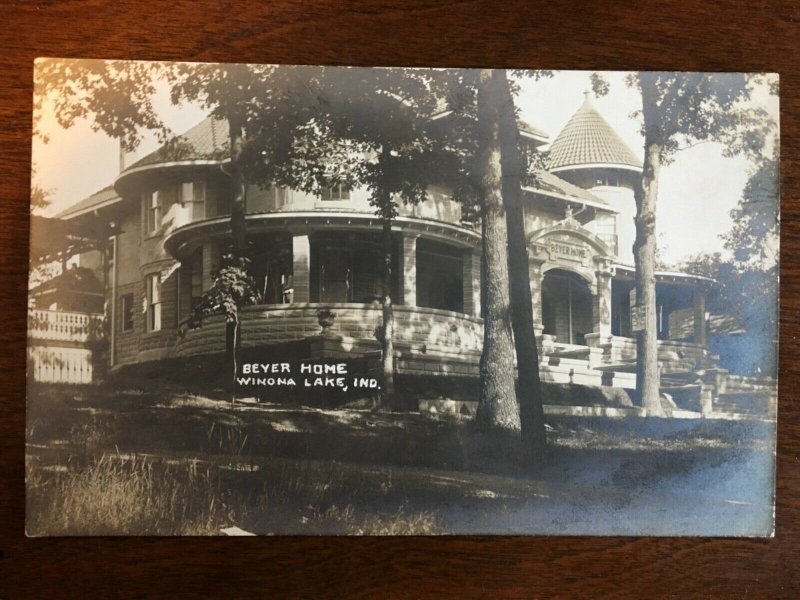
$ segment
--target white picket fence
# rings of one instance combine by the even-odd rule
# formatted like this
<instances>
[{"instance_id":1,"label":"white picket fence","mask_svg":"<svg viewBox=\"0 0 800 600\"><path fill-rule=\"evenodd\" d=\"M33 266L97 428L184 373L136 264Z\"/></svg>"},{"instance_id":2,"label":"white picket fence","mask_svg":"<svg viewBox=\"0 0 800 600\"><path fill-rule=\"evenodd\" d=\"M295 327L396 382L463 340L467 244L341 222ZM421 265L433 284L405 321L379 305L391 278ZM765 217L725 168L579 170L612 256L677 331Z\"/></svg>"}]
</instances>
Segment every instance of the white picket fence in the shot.
<instances>
[{"instance_id":1,"label":"white picket fence","mask_svg":"<svg viewBox=\"0 0 800 600\"><path fill-rule=\"evenodd\" d=\"M28 324L28 363L29 375L36 382L75 384L91 384L93 379L92 350L82 346L90 341L91 336L102 330L102 315L44 310L30 310Z\"/></svg>"},{"instance_id":2,"label":"white picket fence","mask_svg":"<svg viewBox=\"0 0 800 600\"><path fill-rule=\"evenodd\" d=\"M28 348L29 366L33 379L38 382L77 384L87 384L92 383L92 351L84 348L63 348L51 346L34 346Z\"/></svg>"}]
</instances>

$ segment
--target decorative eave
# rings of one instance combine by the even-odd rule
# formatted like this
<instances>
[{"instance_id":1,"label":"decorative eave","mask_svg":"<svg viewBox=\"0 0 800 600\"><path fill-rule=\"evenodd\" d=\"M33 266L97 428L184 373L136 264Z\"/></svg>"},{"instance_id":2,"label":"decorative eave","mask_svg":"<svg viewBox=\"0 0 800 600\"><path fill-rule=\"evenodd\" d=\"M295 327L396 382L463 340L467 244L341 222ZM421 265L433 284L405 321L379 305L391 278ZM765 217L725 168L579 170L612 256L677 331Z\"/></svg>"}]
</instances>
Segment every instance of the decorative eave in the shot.
<instances>
[{"instance_id":1,"label":"decorative eave","mask_svg":"<svg viewBox=\"0 0 800 600\"><path fill-rule=\"evenodd\" d=\"M617 214L619 211L612 207L599 201L592 200L581 198L528 186L523 186L522 191L532 194L545 196L559 200L568 204L591 207L605 212Z\"/></svg>"},{"instance_id":2,"label":"decorative eave","mask_svg":"<svg viewBox=\"0 0 800 600\"><path fill-rule=\"evenodd\" d=\"M230 162L229 159L222 160L214 159L193 159L189 160L185 160L153 163L127 169L118 175L113 185L118 194L122 195L129 191L127 189L131 178L137 178L144 174L158 173L166 169L181 169L212 166L218 167Z\"/></svg>"},{"instance_id":3,"label":"decorative eave","mask_svg":"<svg viewBox=\"0 0 800 600\"><path fill-rule=\"evenodd\" d=\"M248 234L279 230L297 232L325 229L356 230L375 231L381 229L381 219L373 214L346 213L325 211L307 211L285 212L277 212L249 214L246 216ZM480 233L465 227L411 217L401 217L394 218L392 230L429 237L467 248L475 248L480 242ZM204 239L227 236L230 232L230 216L223 216L218 218L202 220L179 227L168 234L164 240L164 247L171 255L177 258L183 254L185 248L198 238Z\"/></svg>"},{"instance_id":4,"label":"decorative eave","mask_svg":"<svg viewBox=\"0 0 800 600\"><path fill-rule=\"evenodd\" d=\"M555 173L580 170L597 169L612 169L626 171L639 175L642 173L642 168L624 164L612 163L587 163L583 164L566 165L549 169L550 173Z\"/></svg>"},{"instance_id":5,"label":"decorative eave","mask_svg":"<svg viewBox=\"0 0 800 600\"><path fill-rule=\"evenodd\" d=\"M679 285L708 288L715 286L718 282L711 278L693 274L671 271L655 271L656 283L669 283ZM614 265L617 275L617 279L628 280L633 280L635 276L635 268L629 265L618 263Z\"/></svg>"}]
</instances>

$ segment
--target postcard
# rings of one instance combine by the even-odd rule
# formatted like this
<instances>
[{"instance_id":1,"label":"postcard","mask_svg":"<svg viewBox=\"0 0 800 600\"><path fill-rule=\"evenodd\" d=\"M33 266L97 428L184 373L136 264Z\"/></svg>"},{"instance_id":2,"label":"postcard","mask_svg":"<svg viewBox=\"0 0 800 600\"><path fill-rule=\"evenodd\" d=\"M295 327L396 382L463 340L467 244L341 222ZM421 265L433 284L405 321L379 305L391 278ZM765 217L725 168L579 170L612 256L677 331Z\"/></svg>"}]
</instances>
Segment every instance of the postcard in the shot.
<instances>
[{"instance_id":1,"label":"postcard","mask_svg":"<svg viewBox=\"0 0 800 600\"><path fill-rule=\"evenodd\" d=\"M779 175L778 75L765 73L617 72L270 65L43 58L35 61L27 372L26 529L28 536L158 535L446 535L452 534L773 536L774 528L778 313Z\"/></svg>"}]
</instances>

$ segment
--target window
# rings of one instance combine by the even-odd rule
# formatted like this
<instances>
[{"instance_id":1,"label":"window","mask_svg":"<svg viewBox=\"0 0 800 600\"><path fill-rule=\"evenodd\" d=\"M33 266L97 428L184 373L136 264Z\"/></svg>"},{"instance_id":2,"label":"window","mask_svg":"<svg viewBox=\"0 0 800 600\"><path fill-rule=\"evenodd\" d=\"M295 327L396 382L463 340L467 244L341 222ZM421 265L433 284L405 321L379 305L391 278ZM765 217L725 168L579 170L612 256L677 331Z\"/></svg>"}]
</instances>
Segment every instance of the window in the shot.
<instances>
[{"instance_id":1,"label":"window","mask_svg":"<svg viewBox=\"0 0 800 600\"><path fill-rule=\"evenodd\" d=\"M161 202L159 190L152 191L144 196L146 216L146 234L154 234L161 226Z\"/></svg>"},{"instance_id":2,"label":"window","mask_svg":"<svg viewBox=\"0 0 800 600\"><path fill-rule=\"evenodd\" d=\"M323 189L321 195L321 201L343 201L350 200L350 190L345 186L341 184L334 184L333 186Z\"/></svg>"},{"instance_id":3,"label":"window","mask_svg":"<svg viewBox=\"0 0 800 600\"><path fill-rule=\"evenodd\" d=\"M289 203L289 191L286 187L272 186L271 188L271 192L273 196L273 201L275 209L281 208Z\"/></svg>"},{"instance_id":4,"label":"window","mask_svg":"<svg viewBox=\"0 0 800 600\"><path fill-rule=\"evenodd\" d=\"M325 233L317 235L312 241L311 250L310 297L320 302L341 302L372 303L380 300L382 293L383 259L381 236L361 234ZM399 278L397 264L399 252L394 251L393 255L391 293L393 298L397 299Z\"/></svg>"},{"instance_id":5,"label":"window","mask_svg":"<svg viewBox=\"0 0 800 600\"><path fill-rule=\"evenodd\" d=\"M458 312L464 312L464 273L463 264L464 258L462 250L440 243L425 239L419 239L417 245L416 255L417 277L416 281L417 295L417 306L426 307Z\"/></svg>"},{"instance_id":6,"label":"window","mask_svg":"<svg viewBox=\"0 0 800 600\"><path fill-rule=\"evenodd\" d=\"M250 185L247 189L246 201L248 213L260 213L278 210L291 203L290 190L285 187L273 185L264 186L260 185Z\"/></svg>"},{"instance_id":7,"label":"window","mask_svg":"<svg viewBox=\"0 0 800 600\"><path fill-rule=\"evenodd\" d=\"M121 330L124 332L132 331L134 328L134 298L132 293L121 295Z\"/></svg>"},{"instance_id":8,"label":"window","mask_svg":"<svg viewBox=\"0 0 800 600\"><path fill-rule=\"evenodd\" d=\"M619 187L619 179L617 175L613 173L601 173L595 178L595 182L594 187L604 186Z\"/></svg>"},{"instance_id":9,"label":"window","mask_svg":"<svg viewBox=\"0 0 800 600\"><path fill-rule=\"evenodd\" d=\"M146 282L146 305L147 331L159 331L161 328L161 277L160 273L147 275Z\"/></svg>"},{"instance_id":10,"label":"window","mask_svg":"<svg viewBox=\"0 0 800 600\"><path fill-rule=\"evenodd\" d=\"M202 299L203 293L203 249L201 247L196 249L192 257L190 265L190 281L191 293L190 307L192 311L198 306Z\"/></svg>"},{"instance_id":11,"label":"window","mask_svg":"<svg viewBox=\"0 0 800 600\"><path fill-rule=\"evenodd\" d=\"M114 273L114 263L116 259L115 252L115 237L110 237L107 242L105 250L105 260L104 285L107 290L110 284L111 284Z\"/></svg>"},{"instance_id":12,"label":"window","mask_svg":"<svg viewBox=\"0 0 800 600\"><path fill-rule=\"evenodd\" d=\"M204 219L206 215L205 204L205 186L203 181L191 181L189 182L182 182L180 190L180 198L181 204L189 210L190 220L192 221Z\"/></svg>"}]
</instances>

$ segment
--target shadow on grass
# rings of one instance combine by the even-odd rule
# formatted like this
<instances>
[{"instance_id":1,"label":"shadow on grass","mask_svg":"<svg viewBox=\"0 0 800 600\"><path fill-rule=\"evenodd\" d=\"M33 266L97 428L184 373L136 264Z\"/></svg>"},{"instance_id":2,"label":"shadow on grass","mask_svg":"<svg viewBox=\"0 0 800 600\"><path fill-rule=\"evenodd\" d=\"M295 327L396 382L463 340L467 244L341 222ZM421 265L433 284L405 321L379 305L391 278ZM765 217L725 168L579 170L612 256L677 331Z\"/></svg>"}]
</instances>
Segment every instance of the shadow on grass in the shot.
<instances>
[{"instance_id":1,"label":"shadow on grass","mask_svg":"<svg viewBox=\"0 0 800 600\"><path fill-rule=\"evenodd\" d=\"M224 400L189 395L178 389L109 391L44 387L28 401L28 532L34 535L111 534L210 535L231 524L258 533L399 534L505 532L533 533L571 531L568 523L610 511L636 523L631 507L642 494L667 502L684 502L686 510L716 490L729 492L721 478L735 479L726 466L739 466L757 455L760 465L769 465L774 423L628 418L548 417L550 453L543 465L521 465L510 441L477 433L471 420L457 416L373 412L350 409L335 410L245 402L233 408ZM742 502L767 501L761 488L734 490ZM586 531L614 532L614 523L587 523Z\"/></svg>"}]
</instances>

